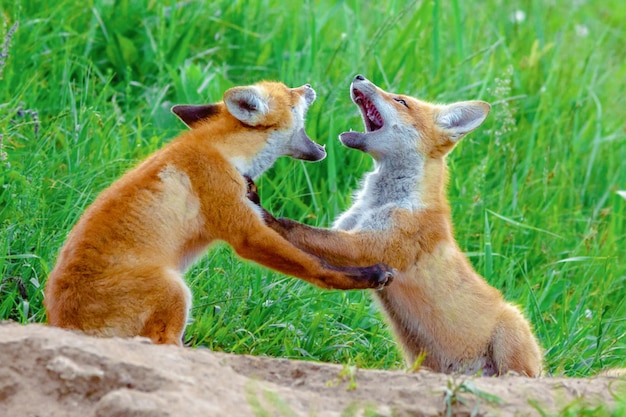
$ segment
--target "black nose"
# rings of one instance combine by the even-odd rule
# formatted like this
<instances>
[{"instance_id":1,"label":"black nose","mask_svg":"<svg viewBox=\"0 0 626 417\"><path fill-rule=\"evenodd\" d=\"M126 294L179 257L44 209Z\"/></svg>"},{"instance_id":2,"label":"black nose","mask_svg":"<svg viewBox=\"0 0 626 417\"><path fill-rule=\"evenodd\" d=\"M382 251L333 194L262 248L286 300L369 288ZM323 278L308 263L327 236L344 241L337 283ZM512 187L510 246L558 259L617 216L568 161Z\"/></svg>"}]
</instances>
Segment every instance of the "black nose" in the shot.
<instances>
[{"instance_id":1,"label":"black nose","mask_svg":"<svg viewBox=\"0 0 626 417\"><path fill-rule=\"evenodd\" d=\"M307 84L304 85L304 87L309 88L311 88L311 85L307 83Z\"/></svg>"},{"instance_id":2,"label":"black nose","mask_svg":"<svg viewBox=\"0 0 626 417\"><path fill-rule=\"evenodd\" d=\"M365 80L365 77L360 74L359 74L357 75L356 75L355 79L361 81Z\"/></svg>"}]
</instances>

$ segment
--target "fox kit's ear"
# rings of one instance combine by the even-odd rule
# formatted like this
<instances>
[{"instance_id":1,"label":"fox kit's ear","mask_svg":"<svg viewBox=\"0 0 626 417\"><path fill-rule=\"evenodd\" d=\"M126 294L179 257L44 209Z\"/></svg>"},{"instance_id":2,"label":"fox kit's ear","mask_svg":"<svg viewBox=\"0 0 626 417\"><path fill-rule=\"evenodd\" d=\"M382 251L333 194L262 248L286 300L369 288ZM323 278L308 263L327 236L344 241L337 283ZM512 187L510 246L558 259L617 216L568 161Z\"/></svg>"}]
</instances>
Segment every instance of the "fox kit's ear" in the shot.
<instances>
[{"instance_id":1,"label":"fox kit's ear","mask_svg":"<svg viewBox=\"0 0 626 417\"><path fill-rule=\"evenodd\" d=\"M219 106L214 104L209 104L207 105L176 105L171 108L171 111L183 121L188 127L193 128L195 124L204 119L211 117L219 112Z\"/></svg>"},{"instance_id":2,"label":"fox kit's ear","mask_svg":"<svg viewBox=\"0 0 626 417\"><path fill-rule=\"evenodd\" d=\"M436 116L436 122L438 126L446 131L453 142L457 142L466 134L472 131L482 124L490 112L490 105L482 101L463 101L444 106Z\"/></svg>"},{"instance_id":3,"label":"fox kit's ear","mask_svg":"<svg viewBox=\"0 0 626 417\"><path fill-rule=\"evenodd\" d=\"M249 86L245 87L235 87L226 91L224 95L224 101L229 112L236 118L247 125L254 126L260 124L269 112L269 103L267 98L263 95L261 90L255 86Z\"/></svg>"}]
</instances>

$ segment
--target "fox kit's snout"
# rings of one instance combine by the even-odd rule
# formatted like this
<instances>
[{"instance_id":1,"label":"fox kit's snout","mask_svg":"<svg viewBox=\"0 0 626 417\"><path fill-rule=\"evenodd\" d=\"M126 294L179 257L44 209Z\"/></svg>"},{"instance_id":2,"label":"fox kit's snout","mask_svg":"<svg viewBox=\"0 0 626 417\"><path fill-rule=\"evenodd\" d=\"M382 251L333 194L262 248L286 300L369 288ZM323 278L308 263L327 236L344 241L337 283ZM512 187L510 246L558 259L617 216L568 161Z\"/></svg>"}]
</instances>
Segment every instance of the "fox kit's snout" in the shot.
<instances>
[{"instance_id":1,"label":"fox kit's snout","mask_svg":"<svg viewBox=\"0 0 626 417\"><path fill-rule=\"evenodd\" d=\"M235 87L226 91L223 103L203 105L177 105L172 108L172 112L191 128L196 129L205 124L210 122L222 112L233 116L244 128L271 131L266 135L233 140L234 151L239 152L241 157L259 158L258 166L252 163L253 171L241 173L254 177L260 174L266 167L267 163L283 155L307 161L319 161L325 158L326 154L324 147L311 140L305 132L304 121L307 110L316 98L316 93L310 85L306 84L298 88L290 89L280 83L262 82L253 86ZM267 146L270 141L272 146ZM243 143L247 140L247 146Z\"/></svg>"},{"instance_id":2,"label":"fox kit's snout","mask_svg":"<svg viewBox=\"0 0 626 417\"><path fill-rule=\"evenodd\" d=\"M482 101L467 101L446 105L435 105L405 95L389 93L380 88L361 75L357 75L351 84L350 91L351 98L360 110L365 126L365 132L345 132L340 135L340 140L345 146L361 150L370 154L376 159L393 156L400 152L406 155L408 151L416 151L421 154L442 156L448 153L463 136L480 126L490 112L490 105ZM410 147L411 143L418 145L417 149Z\"/></svg>"},{"instance_id":3,"label":"fox kit's snout","mask_svg":"<svg viewBox=\"0 0 626 417\"><path fill-rule=\"evenodd\" d=\"M384 262L398 270L393 284L375 293L384 309L410 364L425 353L423 365L435 371L475 373L486 375L503 374L511 371L530 376L538 376L542 369L542 353L528 323L518 308L504 301L500 293L475 272L454 239L449 203L445 195L447 171L445 157L461 138L482 124L490 110L489 104L481 101L464 101L446 105L436 105L408 96L386 92L362 76L357 74L350 87L350 95L363 117L364 132L349 131L339 136L345 146L367 152L375 161L375 169L367 175L350 208L335 221L333 230L315 229L287 219L276 219L265 213L267 223L294 244L331 262L344 265L365 265L375 262Z\"/></svg>"},{"instance_id":4,"label":"fox kit's snout","mask_svg":"<svg viewBox=\"0 0 626 417\"><path fill-rule=\"evenodd\" d=\"M50 325L82 330L93 335L126 337L138 335L149 337L156 343L181 344L192 296L182 277L187 268L215 239L229 243L239 255L281 272L301 278L321 287L342 289L377 288L388 284L393 277L391 268L380 264L364 267L334 266L295 247L263 223L260 210L246 198L248 187L245 177L255 177L266 171L281 155L315 162L326 156L324 148L311 140L304 131L306 111L315 99L315 93L309 84L293 89L276 82L262 82L250 86L236 87L226 91L222 101L214 104L173 106L172 110L191 130L182 134L127 173L99 195L73 228L46 283L44 303Z\"/></svg>"}]
</instances>

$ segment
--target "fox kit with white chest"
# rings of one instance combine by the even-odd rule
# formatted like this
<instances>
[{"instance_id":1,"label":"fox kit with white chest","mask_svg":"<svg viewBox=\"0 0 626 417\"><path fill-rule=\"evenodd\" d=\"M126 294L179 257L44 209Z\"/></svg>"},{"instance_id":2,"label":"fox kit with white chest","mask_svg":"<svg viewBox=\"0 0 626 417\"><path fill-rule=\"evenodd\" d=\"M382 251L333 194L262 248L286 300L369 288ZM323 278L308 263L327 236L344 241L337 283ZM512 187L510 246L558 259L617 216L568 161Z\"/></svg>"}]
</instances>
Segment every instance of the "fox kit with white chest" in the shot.
<instances>
[{"instance_id":1,"label":"fox kit with white chest","mask_svg":"<svg viewBox=\"0 0 626 417\"><path fill-rule=\"evenodd\" d=\"M304 130L304 115L315 98L315 91L308 85L292 89L278 82L263 82L250 86L233 88L225 92L223 102L198 106L175 106L172 110L190 129L124 175L98 196L72 230L46 283L44 303L49 324L102 336L147 336L155 342L180 345L191 302L190 292L184 281L183 274L193 260L203 253L210 243L219 240L229 243L240 256L281 272L301 278L321 287L344 289L378 288L390 282L393 271L384 265L361 267L335 267L297 248L263 223L260 209L247 199L247 183L245 176L256 177L270 167L278 157L285 155L304 160L316 161L325 158L325 150L309 139Z\"/></svg>"},{"instance_id":2,"label":"fox kit with white chest","mask_svg":"<svg viewBox=\"0 0 626 417\"><path fill-rule=\"evenodd\" d=\"M437 372L453 373L481 373L485 375L499 375L511 371L534 377L542 373L542 352L528 322L518 308L504 301L502 295L475 272L454 239L449 204L446 197L447 168L445 158L462 137L482 124L491 109L487 103L479 101L460 102L448 105L435 105L407 96L387 93L360 75L351 84L351 96L361 112L366 132L347 132L340 135L341 142L348 147L358 149L371 155L375 162L375 170L367 175L352 207L337 219L332 230L317 229L286 219L274 219L269 213L265 213L266 222L289 241L309 252L339 265L366 265L381 261L397 269L394 284L375 293L389 320L410 364L425 354L423 365Z\"/></svg>"}]
</instances>

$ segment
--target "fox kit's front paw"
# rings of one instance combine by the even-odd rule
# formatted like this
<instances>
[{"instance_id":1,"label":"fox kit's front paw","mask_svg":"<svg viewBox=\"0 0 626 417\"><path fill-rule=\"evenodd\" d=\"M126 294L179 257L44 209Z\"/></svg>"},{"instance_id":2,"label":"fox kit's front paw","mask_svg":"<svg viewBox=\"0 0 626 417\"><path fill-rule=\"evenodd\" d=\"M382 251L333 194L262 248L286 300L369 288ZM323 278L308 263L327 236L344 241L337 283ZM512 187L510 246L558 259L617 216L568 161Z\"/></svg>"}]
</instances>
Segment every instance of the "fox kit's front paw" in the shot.
<instances>
[{"instance_id":1,"label":"fox kit's front paw","mask_svg":"<svg viewBox=\"0 0 626 417\"><path fill-rule=\"evenodd\" d=\"M249 200L255 204L260 206L260 198L258 194L258 189L252 178L249 176L245 175L244 177L246 181L247 185L247 189L246 196Z\"/></svg>"},{"instance_id":2,"label":"fox kit's front paw","mask_svg":"<svg viewBox=\"0 0 626 417\"><path fill-rule=\"evenodd\" d=\"M397 271L385 264L377 264L372 266L364 268L365 273L368 277L371 284L371 288L376 289L381 289L388 285L392 282Z\"/></svg>"},{"instance_id":3,"label":"fox kit's front paw","mask_svg":"<svg viewBox=\"0 0 626 417\"><path fill-rule=\"evenodd\" d=\"M265 224L275 229L281 230L275 217L270 213L262 207L258 193L258 189L252 178L246 175L244 177L247 183L246 198L256 205L260 209Z\"/></svg>"},{"instance_id":4,"label":"fox kit's front paw","mask_svg":"<svg viewBox=\"0 0 626 417\"><path fill-rule=\"evenodd\" d=\"M325 268L340 272L344 279L328 281L327 284L329 288L348 290L361 289L381 289L389 284L393 281L396 270L382 263L366 267L335 267L325 263Z\"/></svg>"}]
</instances>

